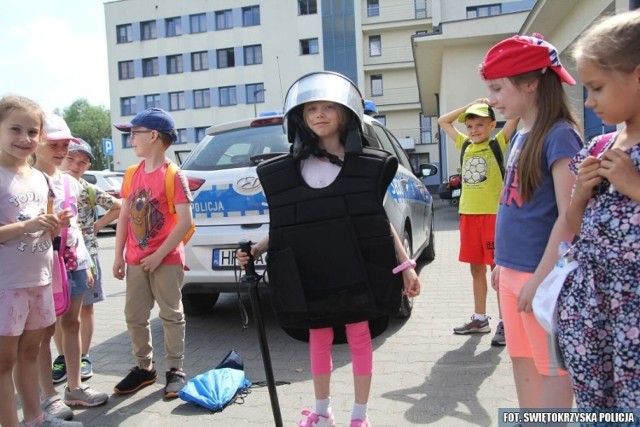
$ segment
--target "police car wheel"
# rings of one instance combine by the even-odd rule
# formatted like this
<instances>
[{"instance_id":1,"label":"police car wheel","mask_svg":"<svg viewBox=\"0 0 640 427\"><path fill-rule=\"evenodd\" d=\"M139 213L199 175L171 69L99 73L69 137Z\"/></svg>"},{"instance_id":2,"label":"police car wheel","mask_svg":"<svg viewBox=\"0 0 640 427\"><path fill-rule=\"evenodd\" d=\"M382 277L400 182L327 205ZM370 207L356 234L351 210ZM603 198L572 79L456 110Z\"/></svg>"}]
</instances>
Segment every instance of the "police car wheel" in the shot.
<instances>
[{"instance_id":1,"label":"police car wheel","mask_svg":"<svg viewBox=\"0 0 640 427\"><path fill-rule=\"evenodd\" d=\"M219 293L195 293L193 294L184 294L182 300L185 314L190 315L201 315L209 313L219 298Z\"/></svg>"}]
</instances>

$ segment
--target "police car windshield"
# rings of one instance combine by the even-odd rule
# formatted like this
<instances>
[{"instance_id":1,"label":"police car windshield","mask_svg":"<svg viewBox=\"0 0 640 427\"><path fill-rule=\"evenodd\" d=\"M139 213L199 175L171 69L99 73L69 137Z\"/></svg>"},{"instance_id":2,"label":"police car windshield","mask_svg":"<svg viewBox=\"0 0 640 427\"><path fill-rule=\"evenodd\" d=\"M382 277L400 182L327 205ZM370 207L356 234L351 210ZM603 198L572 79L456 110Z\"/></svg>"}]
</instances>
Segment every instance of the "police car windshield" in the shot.
<instances>
[{"instance_id":1,"label":"police car windshield","mask_svg":"<svg viewBox=\"0 0 640 427\"><path fill-rule=\"evenodd\" d=\"M253 166L259 161L279 153L289 153L290 146L281 124L259 127L245 127L232 130L205 137L188 157L180 167L184 170L193 170L206 171L237 168Z\"/></svg>"}]
</instances>

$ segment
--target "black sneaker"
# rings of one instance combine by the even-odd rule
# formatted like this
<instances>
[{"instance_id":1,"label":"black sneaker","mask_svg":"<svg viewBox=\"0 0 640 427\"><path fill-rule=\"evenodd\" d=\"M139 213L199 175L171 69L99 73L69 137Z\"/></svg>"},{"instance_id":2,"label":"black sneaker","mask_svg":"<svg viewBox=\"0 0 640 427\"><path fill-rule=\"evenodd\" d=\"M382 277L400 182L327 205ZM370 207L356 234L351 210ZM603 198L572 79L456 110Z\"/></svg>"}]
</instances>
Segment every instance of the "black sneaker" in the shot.
<instances>
[{"instance_id":1,"label":"black sneaker","mask_svg":"<svg viewBox=\"0 0 640 427\"><path fill-rule=\"evenodd\" d=\"M114 387L114 393L122 395L133 393L143 388L156 382L157 377L157 373L155 369L149 371L136 366L130 370L129 374L120 382Z\"/></svg>"},{"instance_id":2,"label":"black sneaker","mask_svg":"<svg viewBox=\"0 0 640 427\"><path fill-rule=\"evenodd\" d=\"M57 384L62 382L67 379L67 373L66 368L65 359L64 355L60 355L56 357L53 363L52 370L52 376L53 384Z\"/></svg>"},{"instance_id":3,"label":"black sneaker","mask_svg":"<svg viewBox=\"0 0 640 427\"><path fill-rule=\"evenodd\" d=\"M185 384L186 380L186 376L183 371L173 368L166 372L166 382L165 393L164 398L170 399L178 397L179 392Z\"/></svg>"}]
</instances>

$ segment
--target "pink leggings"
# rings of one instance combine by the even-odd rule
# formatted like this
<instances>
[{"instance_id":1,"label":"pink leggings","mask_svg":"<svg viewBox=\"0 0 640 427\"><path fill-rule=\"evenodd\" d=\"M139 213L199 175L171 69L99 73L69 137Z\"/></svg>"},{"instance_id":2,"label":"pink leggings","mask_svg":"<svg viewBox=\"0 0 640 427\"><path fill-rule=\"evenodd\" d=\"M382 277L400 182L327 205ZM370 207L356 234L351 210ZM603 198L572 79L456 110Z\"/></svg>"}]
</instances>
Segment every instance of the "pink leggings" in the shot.
<instances>
[{"instance_id":1,"label":"pink leggings","mask_svg":"<svg viewBox=\"0 0 640 427\"><path fill-rule=\"evenodd\" d=\"M373 354L372 341L368 321L346 324L346 334L347 340L352 357L353 374L357 375L372 375L373 367ZM310 329L309 343L312 375L320 375L332 373L332 364L331 351L334 337L332 328Z\"/></svg>"}]
</instances>

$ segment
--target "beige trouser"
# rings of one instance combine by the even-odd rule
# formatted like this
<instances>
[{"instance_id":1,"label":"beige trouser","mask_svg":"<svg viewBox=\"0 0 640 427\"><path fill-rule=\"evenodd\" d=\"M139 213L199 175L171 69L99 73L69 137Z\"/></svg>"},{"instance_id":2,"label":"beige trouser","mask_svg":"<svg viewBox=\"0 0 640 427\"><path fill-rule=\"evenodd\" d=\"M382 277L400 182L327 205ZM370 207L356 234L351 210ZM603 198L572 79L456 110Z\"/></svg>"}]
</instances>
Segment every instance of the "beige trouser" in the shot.
<instances>
[{"instance_id":1,"label":"beige trouser","mask_svg":"<svg viewBox=\"0 0 640 427\"><path fill-rule=\"evenodd\" d=\"M126 300L124 312L128 329L137 366L146 369L151 368L153 357L152 337L150 326L150 314L155 302L159 303L159 316L163 325L167 370L174 368L182 370L185 350L185 335L186 325L181 296L181 290L184 273L181 265L161 265L152 273L143 270L141 266L127 265L126 278Z\"/></svg>"}]
</instances>

